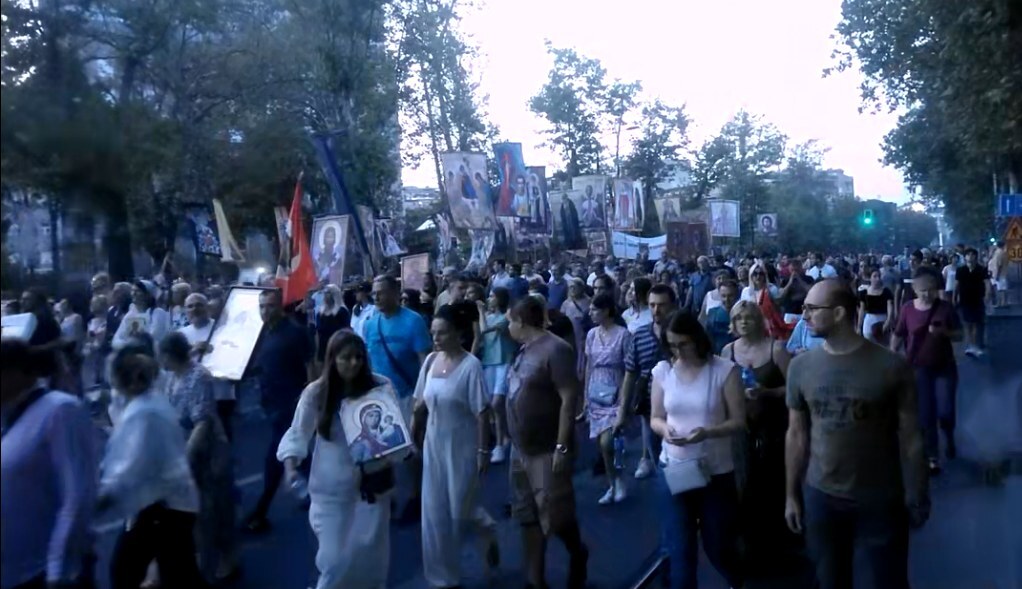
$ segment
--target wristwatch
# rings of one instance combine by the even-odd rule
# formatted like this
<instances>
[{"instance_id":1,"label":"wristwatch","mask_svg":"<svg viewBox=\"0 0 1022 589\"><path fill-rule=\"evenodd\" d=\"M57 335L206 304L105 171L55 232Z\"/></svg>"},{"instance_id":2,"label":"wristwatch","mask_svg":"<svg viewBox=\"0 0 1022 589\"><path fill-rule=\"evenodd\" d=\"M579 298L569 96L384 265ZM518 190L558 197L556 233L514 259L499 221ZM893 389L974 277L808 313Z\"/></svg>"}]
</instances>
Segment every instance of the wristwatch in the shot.
<instances>
[{"instance_id":1,"label":"wristwatch","mask_svg":"<svg viewBox=\"0 0 1022 589\"><path fill-rule=\"evenodd\" d=\"M557 443L555 447L555 451L560 454L565 455L568 453L568 449L566 445Z\"/></svg>"}]
</instances>

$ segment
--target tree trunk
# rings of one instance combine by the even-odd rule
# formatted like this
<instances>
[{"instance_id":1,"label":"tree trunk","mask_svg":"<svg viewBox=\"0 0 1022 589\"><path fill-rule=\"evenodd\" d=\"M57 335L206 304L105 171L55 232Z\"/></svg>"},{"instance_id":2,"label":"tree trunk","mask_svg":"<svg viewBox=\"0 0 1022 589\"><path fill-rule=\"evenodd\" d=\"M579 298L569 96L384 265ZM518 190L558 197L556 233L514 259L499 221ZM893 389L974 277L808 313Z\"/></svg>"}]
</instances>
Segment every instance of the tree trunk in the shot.
<instances>
[{"instance_id":1,"label":"tree trunk","mask_svg":"<svg viewBox=\"0 0 1022 589\"><path fill-rule=\"evenodd\" d=\"M131 236L128 226L129 219L124 194L108 191L102 197L106 204L105 215L108 225L104 237L104 245L107 251L108 263L108 271L113 281L125 281L134 277Z\"/></svg>"}]
</instances>

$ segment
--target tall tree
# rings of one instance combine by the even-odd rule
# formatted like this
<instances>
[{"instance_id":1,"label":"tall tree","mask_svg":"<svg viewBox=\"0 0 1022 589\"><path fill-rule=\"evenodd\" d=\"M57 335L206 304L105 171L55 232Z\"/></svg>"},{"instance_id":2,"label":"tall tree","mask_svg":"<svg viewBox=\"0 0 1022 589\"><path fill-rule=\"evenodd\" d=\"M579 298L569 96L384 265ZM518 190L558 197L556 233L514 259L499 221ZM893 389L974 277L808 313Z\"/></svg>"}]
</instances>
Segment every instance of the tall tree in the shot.
<instances>
[{"instance_id":1,"label":"tall tree","mask_svg":"<svg viewBox=\"0 0 1022 589\"><path fill-rule=\"evenodd\" d=\"M632 150L624 165L624 170L627 176L643 183L644 191L644 211L655 211L653 204L656 186L667 178L668 163L679 159L679 154L688 144L687 129L690 121L683 107L668 106L658 99L643 105L640 124L641 134L632 141ZM647 215L644 231L658 233L660 228L654 215Z\"/></svg>"},{"instance_id":2,"label":"tall tree","mask_svg":"<svg viewBox=\"0 0 1022 589\"><path fill-rule=\"evenodd\" d=\"M552 145L561 152L565 165L565 178L599 172L602 148L598 138L601 117L605 111L607 86L605 81L606 71L598 60L582 56L573 50L555 48L548 40L546 48L555 60L547 81L538 94L531 99L529 104L532 111L546 119L548 123L546 133Z\"/></svg>"}]
</instances>

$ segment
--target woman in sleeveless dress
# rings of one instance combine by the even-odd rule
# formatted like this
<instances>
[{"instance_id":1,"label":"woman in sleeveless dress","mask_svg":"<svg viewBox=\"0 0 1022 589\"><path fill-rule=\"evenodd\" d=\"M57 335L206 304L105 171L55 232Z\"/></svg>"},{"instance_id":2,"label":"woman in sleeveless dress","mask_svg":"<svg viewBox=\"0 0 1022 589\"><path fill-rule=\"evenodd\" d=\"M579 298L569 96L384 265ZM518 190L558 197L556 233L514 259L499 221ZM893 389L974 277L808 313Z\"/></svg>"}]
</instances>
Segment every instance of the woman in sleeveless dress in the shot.
<instances>
[{"instance_id":1,"label":"woman in sleeveless dress","mask_svg":"<svg viewBox=\"0 0 1022 589\"><path fill-rule=\"evenodd\" d=\"M744 385L748 435L736 438L735 448L736 470L742 503L743 520L746 524L746 543L748 555L754 564L777 564L780 549L790 546L793 539L784 524L783 513L785 490L784 467L784 444L787 427L787 408L785 404L786 375L790 358L784 342L768 337L765 320L757 304L740 300L731 311L731 329L738 339L724 347L721 355L738 365Z\"/></svg>"}]
</instances>

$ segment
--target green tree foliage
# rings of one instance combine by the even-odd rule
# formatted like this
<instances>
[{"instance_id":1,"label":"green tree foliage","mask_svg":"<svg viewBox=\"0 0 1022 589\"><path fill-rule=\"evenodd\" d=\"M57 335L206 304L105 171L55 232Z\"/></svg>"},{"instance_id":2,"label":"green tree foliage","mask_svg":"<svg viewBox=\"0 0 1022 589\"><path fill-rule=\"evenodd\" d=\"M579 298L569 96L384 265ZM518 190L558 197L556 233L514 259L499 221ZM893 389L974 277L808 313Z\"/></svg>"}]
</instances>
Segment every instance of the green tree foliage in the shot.
<instances>
[{"instance_id":1,"label":"green tree foliage","mask_svg":"<svg viewBox=\"0 0 1022 589\"><path fill-rule=\"evenodd\" d=\"M1017 188L1022 180L1022 58L1022 6L1016 0L978 0L971 2L947 2L940 0L845 0L837 31L844 47L837 53L839 69L858 66L866 76L861 88L865 106L885 106L907 110L885 141L886 160L900 169L928 201L941 201L956 231L973 238L989 230L991 202L994 178L1007 179L1000 189Z\"/></svg>"},{"instance_id":2,"label":"green tree foliage","mask_svg":"<svg viewBox=\"0 0 1022 589\"><path fill-rule=\"evenodd\" d=\"M607 96L606 71L598 60L587 58L570 49L558 49L547 42L547 50L555 59L547 81L538 94L530 100L530 109L547 120L548 128L546 132L552 145L561 153L565 163L565 176L569 178L598 171L602 149L597 136L600 130L600 120L606 114Z\"/></svg>"}]
</instances>

